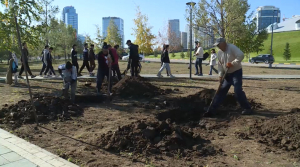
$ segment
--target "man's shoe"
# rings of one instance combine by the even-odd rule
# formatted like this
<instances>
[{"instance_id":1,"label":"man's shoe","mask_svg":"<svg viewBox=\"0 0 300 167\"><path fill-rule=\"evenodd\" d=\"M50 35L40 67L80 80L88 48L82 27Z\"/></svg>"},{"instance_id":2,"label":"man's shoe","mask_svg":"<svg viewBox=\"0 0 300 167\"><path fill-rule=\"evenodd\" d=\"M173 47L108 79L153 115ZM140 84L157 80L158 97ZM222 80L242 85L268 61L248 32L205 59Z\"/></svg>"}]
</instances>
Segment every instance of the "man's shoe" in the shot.
<instances>
[{"instance_id":1,"label":"man's shoe","mask_svg":"<svg viewBox=\"0 0 300 167\"><path fill-rule=\"evenodd\" d=\"M213 74L209 74L207 75L211 75Z\"/></svg>"},{"instance_id":2,"label":"man's shoe","mask_svg":"<svg viewBox=\"0 0 300 167\"><path fill-rule=\"evenodd\" d=\"M203 76L203 74L199 74L198 76Z\"/></svg>"},{"instance_id":3,"label":"man's shoe","mask_svg":"<svg viewBox=\"0 0 300 167\"><path fill-rule=\"evenodd\" d=\"M157 74L157 77L161 77L159 78L164 77L160 74Z\"/></svg>"},{"instance_id":4,"label":"man's shoe","mask_svg":"<svg viewBox=\"0 0 300 167\"><path fill-rule=\"evenodd\" d=\"M20 74L18 77L19 79L23 79L23 78Z\"/></svg>"},{"instance_id":5,"label":"man's shoe","mask_svg":"<svg viewBox=\"0 0 300 167\"><path fill-rule=\"evenodd\" d=\"M199 73L195 73L194 75L199 75Z\"/></svg>"},{"instance_id":6,"label":"man's shoe","mask_svg":"<svg viewBox=\"0 0 300 167\"><path fill-rule=\"evenodd\" d=\"M254 112L250 109L246 109L242 111L242 115L250 115Z\"/></svg>"},{"instance_id":7,"label":"man's shoe","mask_svg":"<svg viewBox=\"0 0 300 167\"><path fill-rule=\"evenodd\" d=\"M170 74L170 78L175 78L175 76L171 75Z\"/></svg>"},{"instance_id":8,"label":"man's shoe","mask_svg":"<svg viewBox=\"0 0 300 167\"><path fill-rule=\"evenodd\" d=\"M31 78L35 78L36 76L35 75L31 75Z\"/></svg>"}]
</instances>

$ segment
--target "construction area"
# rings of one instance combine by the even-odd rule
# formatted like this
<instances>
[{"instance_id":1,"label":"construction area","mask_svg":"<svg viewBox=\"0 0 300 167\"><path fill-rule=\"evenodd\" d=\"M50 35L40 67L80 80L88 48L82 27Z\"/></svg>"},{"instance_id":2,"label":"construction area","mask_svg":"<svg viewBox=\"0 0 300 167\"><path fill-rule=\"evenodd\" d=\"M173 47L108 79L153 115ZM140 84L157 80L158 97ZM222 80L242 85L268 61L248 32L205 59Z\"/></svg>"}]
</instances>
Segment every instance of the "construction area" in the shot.
<instances>
[{"instance_id":1,"label":"construction area","mask_svg":"<svg viewBox=\"0 0 300 167\"><path fill-rule=\"evenodd\" d=\"M216 79L196 79L190 80L181 78L131 78L126 76L112 87L113 94L110 98L103 96L95 96L95 82L90 78L91 85L86 85L84 81L79 81L75 105L66 99L60 97L61 82L54 80L31 80L31 84L33 95L33 107L29 100L28 91L25 81L17 87L12 87L0 82L1 96L0 127L50 152L79 166L95 167L100 166L189 166L222 166L298 166L300 149L300 111L298 103L300 89L297 80L282 80L278 79L268 80L244 80L244 89L254 112L254 115L244 116L240 114L242 110L236 101L231 89L215 118L203 118L204 107L209 105L213 97L218 83ZM36 126L34 111L36 113L39 126ZM103 89L107 89L104 84Z\"/></svg>"}]
</instances>

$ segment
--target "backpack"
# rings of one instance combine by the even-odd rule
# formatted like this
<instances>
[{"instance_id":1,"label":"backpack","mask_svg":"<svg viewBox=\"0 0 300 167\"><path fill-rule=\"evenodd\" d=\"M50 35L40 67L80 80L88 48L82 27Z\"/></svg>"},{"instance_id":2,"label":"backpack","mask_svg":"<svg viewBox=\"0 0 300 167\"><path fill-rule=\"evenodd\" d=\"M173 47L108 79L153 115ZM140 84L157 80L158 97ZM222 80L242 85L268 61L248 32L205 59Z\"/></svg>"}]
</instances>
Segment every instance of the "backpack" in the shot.
<instances>
[{"instance_id":1,"label":"backpack","mask_svg":"<svg viewBox=\"0 0 300 167\"><path fill-rule=\"evenodd\" d=\"M18 66L17 65L15 62L16 61L13 61L12 66L12 73L16 73L17 71Z\"/></svg>"},{"instance_id":2,"label":"backpack","mask_svg":"<svg viewBox=\"0 0 300 167\"><path fill-rule=\"evenodd\" d=\"M206 51L203 55L203 60L205 60L209 57L209 53L207 52Z\"/></svg>"}]
</instances>

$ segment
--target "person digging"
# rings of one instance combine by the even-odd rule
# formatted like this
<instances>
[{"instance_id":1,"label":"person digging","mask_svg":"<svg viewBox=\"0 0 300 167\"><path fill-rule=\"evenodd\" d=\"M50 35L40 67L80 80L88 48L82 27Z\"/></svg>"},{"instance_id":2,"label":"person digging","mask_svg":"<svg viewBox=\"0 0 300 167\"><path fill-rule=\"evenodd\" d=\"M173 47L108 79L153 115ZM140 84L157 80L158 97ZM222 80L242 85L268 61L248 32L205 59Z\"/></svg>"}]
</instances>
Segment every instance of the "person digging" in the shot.
<instances>
[{"instance_id":1,"label":"person digging","mask_svg":"<svg viewBox=\"0 0 300 167\"><path fill-rule=\"evenodd\" d=\"M74 66L69 62L68 62L64 65L60 65L59 68L59 72L62 77L64 82L64 86L62 92L63 92L63 96L66 98L68 97L68 93L70 86L71 88L71 100L74 104L75 100L75 96L77 85L77 70L75 66Z\"/></svg>"},{"instance_id":2,"label":"person digging","mask_svg":"<svg viewBox=\"0 0 300 167\"><path fill-rule=\"evenodd\" d=\"M235 97L238 102L243 109L242 115L248 115L252 114L251 107L247 99L242 87L242 80L243 76L242 69L242 65L241 63L244 58L244 54L237 46L225 42L227 41L223 38L217 38L215 45L220 49L217 55L218 60L219 60L218 64L218 68L220 80L220 86L209 108L205 108L206 111L203 116L206 117L212 117L216 114L215 111L221 104L225 98L232 84L234 87Z\"/></svg>"}]
</instances>

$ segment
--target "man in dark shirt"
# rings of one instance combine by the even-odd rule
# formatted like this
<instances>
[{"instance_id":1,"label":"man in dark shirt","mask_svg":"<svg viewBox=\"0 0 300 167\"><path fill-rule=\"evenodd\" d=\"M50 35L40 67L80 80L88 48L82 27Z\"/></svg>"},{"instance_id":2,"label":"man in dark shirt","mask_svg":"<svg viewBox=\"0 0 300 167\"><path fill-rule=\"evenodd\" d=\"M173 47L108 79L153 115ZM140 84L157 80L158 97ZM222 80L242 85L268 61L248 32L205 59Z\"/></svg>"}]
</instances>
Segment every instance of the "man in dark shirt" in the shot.
<instances>
[{"instance_id":1,"label":"man in dark shirt","mask_svg":"<svg viewBox=\"0 0 300 167\"><path fill-rule=\"evenodd\" d=\"M89 59L88 56L89 58L88 54L89 56L88 51L88 44L86 43L84 44L83 57L83 63L80 69L79 74L80 76L82 71L82 70L86 67L89 73L90 73L89 63Z\"/></svg>"},{"instance_id":2,"label":"man in dark shirt","mask_svg":"<svg viewBox=\"0 0 300 167\"><path fill-rule=\"evenodd\" d=\"M46 76L46 74L47 74L50 69L51 71L54 75L55 77L55 72L53 68L52 61L52 57L51 52L53 51L53 47L50 47L49 51L47 55L44 60L47 67L45 73L44 71L44 76Z\"/></svg>"},{"instance_id":3,"label":"man in dark shirt","mask_svg":"<svg viewBox=\"0 0 300 167\"><path fill-rule=\"evenodd\" d=\"M101 52L99 52L98 57L98 63L97 80L97 94L100 95L101 93L102 82L103 82L105 75L109 80L109 66L112 60L110 55L109 53L108 46L106 45L104 45ZM111 82L108 83L110 83L109 90L111 93Z\"/></svg>"},{"instance_id":4,"label":"man in dark shirt","mask_svg":"<svg viewBox=\"0 0 300 167\"><path fill-rule=\"evenodd\" d=\"M94 48L94 44L89 45L91 46L90 50L89 51L89 56L90 66L90 70L91 76L94 76L94 73L92 73L96 66L95 63L95 57Z\"/></svg>"},{"instance_id":5,"label":"man in dark shirt","mask_svg":"<svg viewBox=\"0 0 300 167\"><path fill-rule=\"evenodd\" d=\"M77 73L78 74L79 67L77 57L76 44L74 44L71 51L72 65L76 67Z\"/></svg>"},{"instance_id":6,"label":"man in dark shirt","mask_svg":"<svg viewBox=\"0 0 300 167\"><path fill-rule=\"evenodd\" d=\"M137 76L138 76L138 72L139 60L138 47L132 43L131 44L131 40L127 40L126 44L127 44L130 51L129 52L130 56L129 54L129 60L131 63L131 75L132 77Z\"/></svg>"},{"instance_id":7,"label":"man in dark shirt","mask_svg":"<svg viewBox=\"0 0 300 167\"><path fill-rule=\"evenodd\" d=\"M21 56L21 61L22 63L21 70L20 70L18 78L24 78L21 76L24 71L25 65L28 73L31 77L31 78L35 78L36 76L32 74L30 69L29 67L28 60L28 56L29 54L27 48L27 44L25 42L21 45L23 46L22 51L24 56L24 60L23 61L23 56Z\"/></svg>"}]
</instances>

